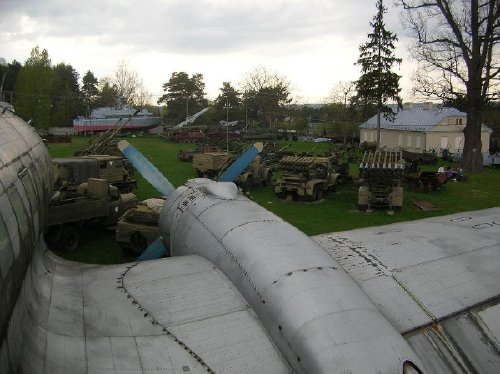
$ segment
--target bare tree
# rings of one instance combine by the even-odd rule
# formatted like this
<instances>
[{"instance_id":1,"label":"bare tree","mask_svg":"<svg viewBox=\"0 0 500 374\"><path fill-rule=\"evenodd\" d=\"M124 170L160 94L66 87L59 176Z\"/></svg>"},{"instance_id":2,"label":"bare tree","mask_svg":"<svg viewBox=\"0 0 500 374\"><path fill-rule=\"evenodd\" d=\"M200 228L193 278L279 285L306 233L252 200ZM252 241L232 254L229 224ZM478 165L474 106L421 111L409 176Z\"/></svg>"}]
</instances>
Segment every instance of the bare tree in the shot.
<instances>
[{"instance_id":1,"label":"bare tree","mask_svg":"<svg viewBox=\"0 0 500 374\"><path fill-rule=\"evenodd\" d=\"M276 121L279 109L284 105L290 104L292 100L290 97L291 91L291 85L287 78L269 70L261 66L259 66L245 76L244 81L242 85L243 89L243 102L250 112L249 117L259 120L265 124L265 126L271 128Z\"/></svg>"},{"instance_id":2,"label":"bare tree","mask_svg":"<svg viewBox=\"0 0 500 374\"><path fill-rule=\"evenodd\" d=\"M405 9L404 20L411 30L416 41L410 50L413 56L419 63L420 68L415 77L416 91L429 97L441 98L446 101L463 102L467 113L467 122L464 132L464 149L461 165L466 171L478 171L482 168L481 145L481 134L482 112L487 103L491 100L499 97L498 86L500 71L500 60L497 48L500 42L500 2L495 0L396 0Z\"/></svg>"},{"instance_id":3,"label":"bare tree","mask_svg":"<svg viewBox=\"0 0 500 374\"><path fill-rule=\"evenodd\" d=\"M327 99L330 102L341 104L346 108L348 103L352 97L354 97L356 93L356 83L353 81L339 81L332 89Z\"/></svg>"},{"instance_id":4,"label":"bare tree","mask_svg":"<svg viewBox=\"0 0 500 374\"><path fill-rule=\"evenodd\" d=\"M137 88L132 98L132 104L141 107L148 105L150 105L152 101L152 94L146 89L142 80L140 78L139 83Z\"/></svg>"},{"instance_id":5,"label":"bare tree","mask_svg":"<svg viewBox=\"0 0 500 374\"><path fill-rule=\"evenodd\" d=\"M128 67L127 63L122 59L118 64L113 76L111 79L111 83L116 89L120 97L123 97L125 102L132 105L141 106L149 104L152 96L144 86L143 80L138 75L136 71Z\"/></svg>"}]
</instances>

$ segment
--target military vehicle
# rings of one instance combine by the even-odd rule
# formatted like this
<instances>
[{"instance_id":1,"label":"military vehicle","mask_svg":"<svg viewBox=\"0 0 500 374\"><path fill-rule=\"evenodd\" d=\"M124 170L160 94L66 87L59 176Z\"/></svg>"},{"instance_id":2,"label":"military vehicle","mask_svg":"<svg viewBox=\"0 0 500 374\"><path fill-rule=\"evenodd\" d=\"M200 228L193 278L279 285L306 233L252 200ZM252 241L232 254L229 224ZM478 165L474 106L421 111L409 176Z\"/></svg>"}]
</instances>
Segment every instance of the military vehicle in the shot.
<instances>
[{"instance_id":1,"label":"military vehicle","mask_svg":"<svg viewBox=\"0 0 500 374\"><path fill-rule=\"evenodd\" d=\"M405 171L405 162L402 156L402 151L383 150L379 149L375 151L366 151L360 164L359 169L359 182L358 205L359 210L365 211L374 207L388 207L390 211L397 211L402 209L403 203L403 194L402 181Z\"/></svg>"},{"instance_id":2,"label":"military vehicle","mask_svg":"<svg viewBox=\"0 0 500 374\"><path fill-rule=\"evenodd\" d=\"M205 152L201 153L197 153L193 155L193 167L196 171L198 177L206 178L215 180L222 172L226 168L227 168L234 159L233 155L223 152Z\"/></svg>"},{"instance_id":3,"label":"military vehicle","mask_svg":"<svg viewBox=\"0 0 500 374\"><path fill-rule=\"evenodd\" d=\"M137 187L137 181L132 178L132 172L127 160L120 156L104 155L90 155L65 158L53 158L54 186L56 190L63 186L77 186L81 183L85 182L88 178L93 178L104 179L109 183L118 188L120 192L134 192Z\"/></svg>"},{"instance_id":4,"label":"military vehicle","mask_svg":"<svg viewBox=\"0 0 500 374\"><path fill-rule=\"evenodd\" d=\"M424 152L412 152L405 150L403 152L403 159L408 162L416 161L419 164L437 164L438 159L435 153L423 151Z\"/></svg>"},{"instance_id":5,"label":"military vehicle","mask_svg":"<svg viewBox=\"0 0 500 374\"><path fill-rule=\"evenodd\" d=\"M413 187L417 192L431 192L437 190L444 184L448 181L445 173L441 173L429 171L419 171L415 172L406 174L406 184Z\"/></svg>"},{"instance_id":6,"label":"military vehicle","mask_svg":"<svg viewBox=\"0 0 500 374\"><path fill-rule=\"evenodd\" d=\"M274 186L274 191L279 197L288 199L290 200L294 198L309 201L319 200L323 197L323 193L335 187L342 178L341 174L336 172L332 163L332 158L328 157L302 156L286 156L279 162L279 168L283 170L283 174L279 177Z\"/></svg>"},{"instance_id":7,"label":"military vehicle","mask_svg":"<svg viewBox=\"0 0 500 374\"><path fill-rule=\"evenodd\" d=\"M198 177L206 178L216 180L224 171L236 158L234 155L223 152L208 152L204 153L198 153L193 156L193 167L195 168ZM235 184L239 186L244 192L249 192L254 185L262 185L264 186L270 184L272 179L272 172L271 168L267 167L260 156L257 156L246 170L235 180Z\"/></svg>"},{"instance_id":8,"label":"military vehicle","mask_svg":"<svg viewBox=\"0 0 500 374\"><path fill-rule=\"evenodd\" d=\"M76 189L70 188L55 192L50 202L48 213L44 230L47 243L57 249L69 251L74 251L79 247L81 230L85 224L95 224L101 226L111 226L115 224L123 213L137 204L137 197L131 193L120 194L117 188L111 185L104 179L89 178L87 182L81 183Z\"/></svg>"},{"instance_id":9,"label":"military vehicle","mask_svg":"<svg viewBox=\"0 0 500 374\"><path fill-rule=\"evenodd\" d=\"M209 152L197 153L193 155L193 166L196 170L197 177L206 178L216 180L236 158L233 154L230 154L216 150L215 152ZM260 185L265 186L272 183L272 169L268 167L260 156L257 156L250 165L234 182L239 187L245 192L249 192L253 186Z\"/></svg>"},{"instance_id":10,"label":"military vehicle","mask_svg":"<svg viewBox=\"0 0 500 374\"><path fill-rule=\"evenodd\" d=\"M139 202L137 206L129 210L122 215L119 220L116 227L116 240L123 250L137 254L142 253L147 247L151 243L159 236L159 227L158 223L160 210L165 200L160 198L153 198Z\"/></svg>"},{"instance_id":11,"label":"military vehicle","mask_svg":"<svg viewBox=\"0 0 500 374\"><path fill-rule=\"evenodd\" d=\"M267 166L262 157L257 156L246 170L240 177L241 178L248 174L247 179L250 177L253 185L259 185L266 186L272 184L272 177L273 173L271 168ZM236 181L238 182L238 178Z\"/></svg>"}]
</instances>

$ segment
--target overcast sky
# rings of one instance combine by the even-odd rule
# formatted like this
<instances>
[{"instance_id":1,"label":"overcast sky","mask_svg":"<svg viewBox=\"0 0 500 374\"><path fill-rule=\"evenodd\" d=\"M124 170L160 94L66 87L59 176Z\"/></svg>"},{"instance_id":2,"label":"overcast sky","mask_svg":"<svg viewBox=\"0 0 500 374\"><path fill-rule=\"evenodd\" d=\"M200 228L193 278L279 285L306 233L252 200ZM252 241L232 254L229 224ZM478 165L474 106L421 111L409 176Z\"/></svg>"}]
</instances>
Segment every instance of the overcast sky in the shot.
<instances>
[{"instance_id":1,"label":"overcast sky","mask_svg":"<svg viewBox=\"0 0 500 374\"><path fill-rule=\"evenodd\" d=\"M156 100L162 93L162 84L168 81L174 71L184 71L190 74L200 73L204 75L208 97L213 100L218 94L223 81L228 81L237 88L248 72L260 65L287 78L292 84L294 97L300 102L318 103L328 96L334 85L341 81L356 80L359 76L359 67L353 65L359 55L358 46L367 40L367 34L371 29L369 24L376 12L374 0L129 0L0 0L0 56L10 62L14 59L24 63L34 45L47 49L53 64L63 62L71 65L82 75L89 69L98 79L112 75L119 61L123 60L136 71ZM401 82L403 99L411 99L411 77L414 67L408 56L407 47L409 39L399 20L400 9L393 7L392 0L385 0L389 9L385 17L387 28L399 36L396 53L404 61L397 71L402 76Z\"/></svg>"}]
</instances>

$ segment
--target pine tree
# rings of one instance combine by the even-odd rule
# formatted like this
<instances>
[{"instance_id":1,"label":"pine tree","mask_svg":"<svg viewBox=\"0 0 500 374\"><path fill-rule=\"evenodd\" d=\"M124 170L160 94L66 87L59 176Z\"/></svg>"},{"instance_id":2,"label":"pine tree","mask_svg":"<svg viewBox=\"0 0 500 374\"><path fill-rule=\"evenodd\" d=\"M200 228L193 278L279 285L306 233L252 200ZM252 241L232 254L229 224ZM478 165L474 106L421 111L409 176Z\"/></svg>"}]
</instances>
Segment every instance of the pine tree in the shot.
<instances>
[{"instance_id":1,"label":"pine tree","mask_svg":"<svg viewBox=\"0 0 500 374\"><path fill-rule=\"evenodd\" d=\"M359 47L360 55L357 64L361 66L362 75L356 82L356 86L357 94L354 100L364 105L374 105L377 109L377 146L380 146L380 117L382 112L390 118L392 114L392 110L385 104L391 99L397 102L398 108L402 108L402 101L399 95L399 79L402 77L391 71L392 67L395 63L399 64L403 61L394 55L395 43L398 39L396 35L385 28L383 16L388 10L383 4L383 0L378 0L376 4L377 12L370 24L374 31L368 34L368 41Z\"/></svg>"},{"instance_id":2,"label":"pine tree","mask_svg":"<svg viewBox=\"0 0 500 374\"><path fill-rule=\"evenodd\" d=\"M26 120L33 119L33 125L38 128L47 128L52 125L50 117L51 113L52 99L52 89L54 73L52 69L51 62L46 49L42 50L37 46L32 49L30 57L26 60L25 64L20 70L16 81L15 88L16 92L14 106L19 115Z\"/></svg>"}]
</instances>

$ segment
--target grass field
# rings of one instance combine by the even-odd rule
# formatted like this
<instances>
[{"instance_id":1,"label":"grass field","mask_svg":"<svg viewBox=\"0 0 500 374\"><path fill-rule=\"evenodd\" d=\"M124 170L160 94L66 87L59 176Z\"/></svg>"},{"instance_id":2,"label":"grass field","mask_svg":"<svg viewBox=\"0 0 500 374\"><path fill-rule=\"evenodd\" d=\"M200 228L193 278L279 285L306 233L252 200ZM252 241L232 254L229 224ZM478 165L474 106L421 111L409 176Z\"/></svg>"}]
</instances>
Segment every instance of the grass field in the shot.
<instances>
[{"instance_id":1,"label":"grass field","mask_svg":"<svg viewBox=\"0 0 500 374\"><path fill-rule=\"evenodd\" d=\"M327 193L322 201L312 203L290 202L281 200L275 196L272 187L255 187L252 191L252 198L261 205L284 219L309 235L387 224L449 214L464 211L500 206L500 169L487 169L481 173L469 175L466 182L448 182L441 190L430 193L417 193L405 188L403 210L399 213L391 215L384 210L379 210L368 213L359 212L356 208L358 187L354 185L339 186L336 193ZM193 148L192 144L180 144L166 142L157 138L138 138L126 139L138 148L176 187L184 183L187 179L195 177L195 172L190 163L179 162L176 157L179 150ZM113 232L85 230L85 241L80 249L73 253L57 253L67 259L90 263L117 263L133 259L123 255L115 242ZM86 139L75 137L72 144L49 144L49 151L52 157L62 157L71 156L76 149L83 148L86 143ZM317 153L329 148L329 143L318 143L292 142L288 149L299 152L310 151L314 146ZM136 173L139 188L136 195L141 199L157 196L157 191ZM412 203L421 200L432 202L437 208L434 212L425 212L417 209ZM439 165L425 166L424 170L435 170L444 163L440 161ZM357 164L351 164L351 175L357 175ZM289 143L281 142L280 147Z\"/></svg>"}]
</instances>

